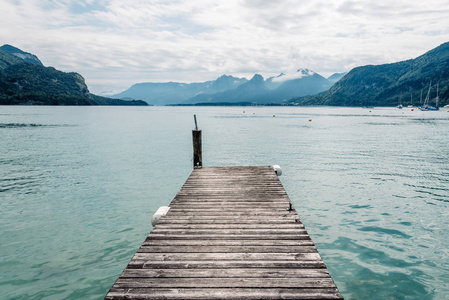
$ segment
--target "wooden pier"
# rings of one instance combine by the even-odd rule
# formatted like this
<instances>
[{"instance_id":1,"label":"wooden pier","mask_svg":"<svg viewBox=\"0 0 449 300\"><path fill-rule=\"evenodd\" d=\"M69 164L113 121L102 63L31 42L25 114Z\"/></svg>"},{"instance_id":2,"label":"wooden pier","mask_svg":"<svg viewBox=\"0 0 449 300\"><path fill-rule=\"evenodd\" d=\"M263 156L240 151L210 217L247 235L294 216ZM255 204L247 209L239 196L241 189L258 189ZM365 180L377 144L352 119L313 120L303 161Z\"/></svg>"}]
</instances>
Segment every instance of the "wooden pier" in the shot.
<instances>
[{"instance_id":1,"label":"wooden pier","mask_svg":"<svg viewBox=\"0 0 449 300\"><path fill-rule=\"evenodd\" d=\"M195 169L171 203L169 213L161 218L121 275L106 295L106 299L343 299L327 270L317 250L300 220L294 208L290 206L290 200L272 167L208 167Z\"/></svg>"}]
</instances>

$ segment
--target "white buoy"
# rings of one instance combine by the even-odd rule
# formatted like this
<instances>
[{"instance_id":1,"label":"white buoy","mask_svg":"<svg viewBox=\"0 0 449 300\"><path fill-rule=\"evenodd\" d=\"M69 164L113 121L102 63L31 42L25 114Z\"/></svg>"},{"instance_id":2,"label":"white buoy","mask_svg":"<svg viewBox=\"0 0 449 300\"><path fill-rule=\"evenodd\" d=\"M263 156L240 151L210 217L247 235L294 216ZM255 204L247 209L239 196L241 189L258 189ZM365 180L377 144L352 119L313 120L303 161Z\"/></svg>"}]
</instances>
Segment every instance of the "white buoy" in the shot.
<instances>
[{"instance_id":1,"label":"white buoy","mask_svg":"<svg viewBox=\"0 0 449 300\"><path fill-rule=\"evenodd\" d=\"M152 220L151 221L154 227L159 220L159 219L167 214L170 208L171 207L166 206L162 206L160 207L159 207L155 214L152 216Z\"/></svg>"},{"instance_id":2,"label":"white buoy","mask_svg":"<svg viewBox=\"0 0 449 300\"><path fill-rule=\"evenodd\" d=\"M277 176L281 176L282 174L282 170L280 166L278 165L274 165L272 166L277 175Z\"/></svg>"}]
</instances>

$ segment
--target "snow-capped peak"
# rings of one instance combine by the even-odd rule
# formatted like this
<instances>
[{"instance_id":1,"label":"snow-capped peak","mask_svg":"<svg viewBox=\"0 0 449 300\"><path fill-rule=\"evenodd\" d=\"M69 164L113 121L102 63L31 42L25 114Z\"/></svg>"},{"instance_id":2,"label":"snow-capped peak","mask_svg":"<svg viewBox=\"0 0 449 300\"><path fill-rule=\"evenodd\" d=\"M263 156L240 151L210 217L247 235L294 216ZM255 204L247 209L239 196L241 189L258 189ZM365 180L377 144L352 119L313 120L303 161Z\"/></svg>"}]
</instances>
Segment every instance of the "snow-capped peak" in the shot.
<instances>
[{"instance_id":1,"label":"snow-capped peak","mask_svg":"<svg viewBox=\"0 0 449 300\"><path fill-rule=\"evenodd\" d=\"M292 80L314 75L314 71L307 69L298 69L295 73L291 73L287 72L288 73L282 73L274 78L273 79L272 81L275 82L281 82L289 80Z\"/></svg>"}]
</instances>

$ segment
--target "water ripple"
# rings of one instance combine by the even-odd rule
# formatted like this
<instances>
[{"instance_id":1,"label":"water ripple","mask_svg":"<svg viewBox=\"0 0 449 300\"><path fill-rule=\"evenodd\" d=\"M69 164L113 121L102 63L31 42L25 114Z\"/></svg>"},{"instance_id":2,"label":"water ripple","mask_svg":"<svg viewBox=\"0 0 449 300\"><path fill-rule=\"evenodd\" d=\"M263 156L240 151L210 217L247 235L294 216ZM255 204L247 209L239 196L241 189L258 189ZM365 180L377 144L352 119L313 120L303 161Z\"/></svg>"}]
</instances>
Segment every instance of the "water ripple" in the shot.
<instances>
[{"instance_id":1,"label":"water ripple","mask_svg":"<svg viewBox=\"0 0 449 300\"><path fill-rule=\"evenodd\" d=\"M319 246L324 260L330 271L332 276L338 283L339 290L348 299L433 299L433 293L428 291L425 284L422 283L423 279L430 280L434 279L418 269L420 262L412 262L391 257L387 252L361 245L352 239L344 237L340 237L332 243L326 243ZM326 253L335 253L336 250L344 254L344 259L339 258L339 262L335 261L335 257ZM341 268L345 270L342 272L333 272L333 268ZM352 278L346 280L343 278ZM342 264L340 267L338 263Z\"/></svg>"},{"instance_id":2,"label":"water ripple","mask_svg":"<svg viewBox=\"0 0 449 300\"><path fill-rule=\"evenodd\" d=\"M368 227L364 227L357 229L360 231L369 232L373 232L377 233L386 234L393 236L400 237L408 239L412 237L398 230L391 229L379 227L377 226L366 226Z\"/></svg>"}]
</instances>

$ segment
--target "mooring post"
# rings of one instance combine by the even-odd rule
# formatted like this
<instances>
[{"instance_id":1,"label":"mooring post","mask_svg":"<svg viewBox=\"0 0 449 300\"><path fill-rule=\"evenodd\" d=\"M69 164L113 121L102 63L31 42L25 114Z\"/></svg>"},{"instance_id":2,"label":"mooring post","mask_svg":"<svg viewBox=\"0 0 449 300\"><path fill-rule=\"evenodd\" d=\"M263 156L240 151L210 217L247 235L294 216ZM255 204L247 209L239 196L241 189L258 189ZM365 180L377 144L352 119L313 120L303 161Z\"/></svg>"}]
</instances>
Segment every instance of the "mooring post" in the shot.
<instances>
[{"instance_id":1,"label":"mooring post","mask_svg":"<svg viewBox=\"0 0 449 300\"><path fill-rule=\"evenodd\" d=\"M194 131L193 129L192 131L193 143L193 160L194 168L202 168L202 133L200 129L199 131L197 124L196 115L194 115L195 127Z\"/></svg>"}]
</instances>

